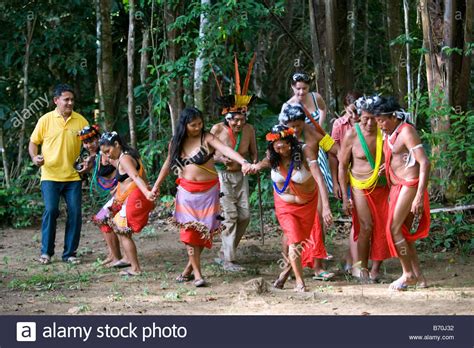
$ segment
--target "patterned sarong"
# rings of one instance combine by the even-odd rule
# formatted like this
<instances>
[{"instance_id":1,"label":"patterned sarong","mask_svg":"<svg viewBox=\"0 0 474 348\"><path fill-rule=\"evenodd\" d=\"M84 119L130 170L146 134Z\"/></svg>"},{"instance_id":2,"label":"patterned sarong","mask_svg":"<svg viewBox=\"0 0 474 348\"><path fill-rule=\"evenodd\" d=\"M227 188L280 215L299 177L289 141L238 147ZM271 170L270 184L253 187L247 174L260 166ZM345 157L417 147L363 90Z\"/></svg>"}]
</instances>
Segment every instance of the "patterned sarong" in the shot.
<instances>
[{"instance_id":1,"label":"patterned sarong","mask_svg":"<svg viewBox=\"0 0 474 348\"><path fill-rule=\"evenodd\" d=\"M178 191L176 197L175 211L173 216L174 222L180 229L180 239L183 243L195 246L202 246L210 249L212 246L212 237L214 233L222 231L221 222L217 219L220 213L219 194L219 182L217 178L215 180L196 182L198 181L190 181L179 177L176 181L178 185Z\"/></svg>"}]
</instances>

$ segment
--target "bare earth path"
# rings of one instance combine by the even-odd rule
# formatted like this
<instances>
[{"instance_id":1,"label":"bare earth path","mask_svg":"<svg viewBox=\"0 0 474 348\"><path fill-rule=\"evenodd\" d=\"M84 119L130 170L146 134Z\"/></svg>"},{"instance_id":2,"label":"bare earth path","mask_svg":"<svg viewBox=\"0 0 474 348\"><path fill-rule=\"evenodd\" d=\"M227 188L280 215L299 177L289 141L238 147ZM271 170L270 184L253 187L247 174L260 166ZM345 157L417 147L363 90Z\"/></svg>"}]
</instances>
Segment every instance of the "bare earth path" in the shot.
<instances>
[{"instance_id":1,"label":"bare earth path","mask_svg":"<svg viewBox=\"0 0 474 348\"><path fill-rule=\"evenodd\" d=\"M263 247L258 240L252 238L244 239L240 248L242 264L248 269L241 274L226 273L212 262L220 245L217 237L212 251L205 250L203 256L203 272L209 283L209 287L196 289L191 283L177 284L174 280L186 263L186 254L175 229L158 220L136 238L139 256L144 272L140 277L127 278L119 277L118 271L102 268L97 260L105 258L105 245L99 232L91 223L84 224L80 248L83 264L72 266L62 263L59 256L62 250L63 224L58 227L56 254L51 265L43 266L34 261L39 256L40 240L39 228L22 230L6 229L0 230L0 314L136 314L159 315L216 314L351 315L442 315L473 314L474 302L474 280L471 256L462 256L449 253L421 254L422 266L432 287L397 293L387 291L388 284L361 285L339 273L333 282L312 281L310 269L305 271L309 293L297 294L292 291L294 284L290 279L283 290L274 290L269 285L279 273L280 244L275 232L267 239ZM393 259L384 263L385 283L399 276L400 269L398 260ZM331 248L336 260L341 260L345 250L345 242L335 240ZM330 261L327 266L333 272L342 266L338 261Z\"/></svg>"}]
</instances>

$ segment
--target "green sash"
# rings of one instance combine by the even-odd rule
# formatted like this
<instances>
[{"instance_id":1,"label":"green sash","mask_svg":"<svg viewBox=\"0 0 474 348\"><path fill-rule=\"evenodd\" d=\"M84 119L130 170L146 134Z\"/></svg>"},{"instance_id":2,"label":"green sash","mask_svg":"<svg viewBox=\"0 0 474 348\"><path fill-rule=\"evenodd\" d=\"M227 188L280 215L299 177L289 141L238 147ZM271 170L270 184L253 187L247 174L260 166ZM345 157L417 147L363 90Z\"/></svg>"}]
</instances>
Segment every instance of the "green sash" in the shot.
<instances>
[{"instance_id":1,"label":"green sash","mask_svg":"<svg viewBox=\"0 0 474 348\"><path fill-rule=\"evenodd\" d=\"M373 171L375 167L375 162L373 157L369 149L358 123L355 124L355 129L357 133L358 137L365 155L372 169ZM377 183L377 186L382 186L386 185L386 177L383 175L381 175Z\"/></svg>"}]
</instances>

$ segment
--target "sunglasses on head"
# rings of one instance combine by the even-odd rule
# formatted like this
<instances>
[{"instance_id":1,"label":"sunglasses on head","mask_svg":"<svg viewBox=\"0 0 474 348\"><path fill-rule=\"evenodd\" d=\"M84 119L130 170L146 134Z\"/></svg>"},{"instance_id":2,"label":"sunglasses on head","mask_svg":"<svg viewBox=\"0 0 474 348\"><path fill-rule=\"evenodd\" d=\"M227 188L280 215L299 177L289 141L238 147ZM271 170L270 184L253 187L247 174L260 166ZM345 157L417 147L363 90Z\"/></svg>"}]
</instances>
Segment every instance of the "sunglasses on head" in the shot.
<instances>
[{"instance_id":1,"label":"sunglasses on head","mask_svg":"<svg viewBox=\"0 0 474 348\"><path fill-rule=\"evenodd\" d=\"M307 74L303 73L296 73L292 75L292 81L295 82L304 82L308 83L311 79Z\"/></svg>"}]
</instances>

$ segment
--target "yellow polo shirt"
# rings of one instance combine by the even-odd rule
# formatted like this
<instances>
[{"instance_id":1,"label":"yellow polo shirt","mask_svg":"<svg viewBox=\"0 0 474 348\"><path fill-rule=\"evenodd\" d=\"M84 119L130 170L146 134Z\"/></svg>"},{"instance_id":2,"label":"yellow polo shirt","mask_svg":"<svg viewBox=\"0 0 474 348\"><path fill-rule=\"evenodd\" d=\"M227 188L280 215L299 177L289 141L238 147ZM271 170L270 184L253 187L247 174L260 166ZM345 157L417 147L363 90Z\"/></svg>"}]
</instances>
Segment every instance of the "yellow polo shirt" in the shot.
<instances>
[{"instance_id":1,"label":"yellow polo shirt","mask_svg":"<svg viewBox=\"0 0 474 348\"><path fill-rule=\"evenodd\" d=\"M34 144L41 145L41 153L44 158L44 164L41 168L41 181L45 180L62 182L71 181L81 181L80 177L73 165L76 159L80 155L81 141L78 136L78 132L83 128L88 125L88 121L81 115L73 111L71 115L65 122L63 117L55 110L44 115L39 119L33 132L30 139Z\"/></svg>"}]
</instances>

